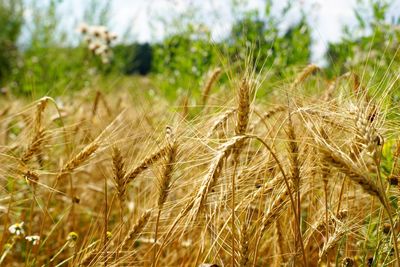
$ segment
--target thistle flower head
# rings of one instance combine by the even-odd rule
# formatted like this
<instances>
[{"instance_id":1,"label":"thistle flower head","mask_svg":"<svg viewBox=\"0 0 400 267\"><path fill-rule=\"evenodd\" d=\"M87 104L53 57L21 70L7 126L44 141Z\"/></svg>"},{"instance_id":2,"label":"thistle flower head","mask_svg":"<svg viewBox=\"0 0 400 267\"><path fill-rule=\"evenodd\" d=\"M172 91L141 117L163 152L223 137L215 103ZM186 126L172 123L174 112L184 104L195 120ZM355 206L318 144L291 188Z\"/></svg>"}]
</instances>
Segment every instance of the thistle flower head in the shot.
<instances>
[{"instance_id":1,"label":"thistle flower head","mask_svg":"<svg viewBox=\"0 0 400 267\"><path fill-rule=\"evenodd\" d=\"M89 50L93 51L94 52L101 47L101 43L100 43L96 41L92 42L89 44Z\"/></svg>"},{"instance_id":2,"label":"thistle flower head","mask_svg":"<svg viewBox=\"0 0 400 267\"><path fill-rule=\"evenodd\" d=\"M86 23L82 23L78 26L77 30L79 33L84 34L88 33L89 27Z\"/></svg>"},{"instance_id":3,"label":"thistle flower head","mask_svg":"<svg viewBox=\"0 0 400 267\"><path fill-rule=\"evenodd\" d=\"M112 32L110 33L109 33L105 36L105 40L108 45L112 43L111 42L116 40L117 38L117 34L116 34Z\"/></svg>"},{"instance_id":4,"label":"thistle flower head","mask_svg":"<svg viewBox=\"0 0 400 267\"><path fill-rule=\"evenodd\" d=\"M116 34L109 31L106 26L97 25L89 26L83 23L78 27L78 32L84 35L84 40L89 50L101 59L102 64L109 64L111 60L112 55L111 50L111 43L117 38Z\"/></svg>"},{"instance_id":5,"label":"thistle flower head","mask_svg":"<svg viewBox=\"0 0 400 267\"><path fill-rule=\"evenodd\" d=\"M101 55L106 53L108 49L108 47L106 45L102 44L94 51L96 55Z\"/></svg>"},{"instance_id":6,"label":"thistle flower head","mask_svg":"<svg viewBox=\"0 0 400 267\"><path fill-rule=\"evenodd\" d=\"M95 36L96 37L100 37L101 35L101 28L98 26L91 26L90 29L91 34Z\"/></svg>"}]
</instances>

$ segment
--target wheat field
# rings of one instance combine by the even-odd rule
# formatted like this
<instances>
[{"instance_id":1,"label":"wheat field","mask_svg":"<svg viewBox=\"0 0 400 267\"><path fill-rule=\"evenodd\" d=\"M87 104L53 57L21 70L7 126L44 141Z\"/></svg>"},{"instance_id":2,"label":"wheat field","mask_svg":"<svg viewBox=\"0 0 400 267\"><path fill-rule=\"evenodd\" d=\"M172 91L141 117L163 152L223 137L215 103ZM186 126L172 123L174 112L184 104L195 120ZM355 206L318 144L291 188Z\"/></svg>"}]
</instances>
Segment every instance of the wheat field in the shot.
<instances>
[{"instance_id":1,"label":"wheat field","mask_svg":"<svg viewBox=\"0 0 400 267\"><path fill-rule=\"evenodd\" d=\"M299 71L292 80L283 82L277 90L266 99L255 97L261 82L267 82L250 67L231 78L227 86L218 83L219 76L227 73L223 67L211 71L202 88L202 95L197 102L184 94L172 104L160 98L150 100L138 95L132 96L123 88L112 93L83 91L74 95L57 98L44 97L33 101L9 98L3 103L0 113L1 184L0 211L1 226L0 266L296 266L400 266L398 249L399 219L397 212L400 146L398 117L386 103L392 88L367 89L357 73L347 73L328 82L316 65L310 65ZM318 88L313 94L306 93L309 87Z\"/></svg>"}]
</instances>

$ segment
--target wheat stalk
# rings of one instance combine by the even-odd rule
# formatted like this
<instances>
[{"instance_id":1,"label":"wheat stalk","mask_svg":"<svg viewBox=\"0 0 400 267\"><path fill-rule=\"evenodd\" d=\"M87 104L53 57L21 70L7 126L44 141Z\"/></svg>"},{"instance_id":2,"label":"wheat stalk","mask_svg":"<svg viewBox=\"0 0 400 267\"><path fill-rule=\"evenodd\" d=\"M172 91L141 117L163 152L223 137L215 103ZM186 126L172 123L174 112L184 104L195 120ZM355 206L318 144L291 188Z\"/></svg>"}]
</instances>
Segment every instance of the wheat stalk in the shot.
<instances>
[{"instance_id":1,"label":"wheat stalk","mask_svg":"<svg viewBox=\"0 0 400 267\"><path fill-rule=\"evenodd\" d=\"M235 132L236 136L245 135L249 123L250 109L250 96L251 86L250 82L246 76L241 81L240 85L237 91L237 96L238 102L236 123L235 128ZM232 266L235 267L235 212L236 178L236 170L239 163L239 159L240 151L244 144L244 139L236 143L233 148L232 155L234 166L234 170L232 174L231 183L231 189L232 193L231 200L231 206L232 214L231 218L232 238Z\"/></svg>"}]
</instances>

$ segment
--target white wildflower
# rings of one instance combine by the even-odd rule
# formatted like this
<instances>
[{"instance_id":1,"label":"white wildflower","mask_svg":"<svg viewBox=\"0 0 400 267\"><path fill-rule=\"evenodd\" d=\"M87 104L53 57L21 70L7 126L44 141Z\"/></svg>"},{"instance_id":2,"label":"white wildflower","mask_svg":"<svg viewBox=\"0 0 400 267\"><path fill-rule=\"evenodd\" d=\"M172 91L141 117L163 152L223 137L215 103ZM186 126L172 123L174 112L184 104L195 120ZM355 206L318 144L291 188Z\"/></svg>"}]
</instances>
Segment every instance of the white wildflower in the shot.
<instances>
[{"instance_id":1,"label":"white wildflower","mask_svg":"<svg viewBox=\"0 0 400 267\"><path fill-rule=\"evenodd\" d=\"M14 234L18 236L20 235L24 235L24 231L23 226L24 222L20 222L22 223L16 223L10 226L8 229L11 234Z\"/></svg>"},{"instance_id":2,"label":"white wildflower","mask_svg":"<svg viewBox=\"0 0 400 267\"><path fill-rule=\"evenodd\" d=\"M30 242L32 242L32 245L37 245L39 242L40 238L41 237L37 235L33 235L31 236L27 236L24 238Z\"/></svg>"}]
</instances>

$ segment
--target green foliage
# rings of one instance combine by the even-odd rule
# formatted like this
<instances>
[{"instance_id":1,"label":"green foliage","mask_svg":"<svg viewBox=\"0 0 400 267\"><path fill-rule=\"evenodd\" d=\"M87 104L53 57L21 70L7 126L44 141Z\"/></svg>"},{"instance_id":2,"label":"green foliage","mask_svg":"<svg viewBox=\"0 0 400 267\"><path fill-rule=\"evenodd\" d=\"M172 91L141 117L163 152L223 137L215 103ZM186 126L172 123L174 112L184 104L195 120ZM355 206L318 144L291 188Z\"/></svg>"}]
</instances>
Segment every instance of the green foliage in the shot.
<instances>
[{"instance_id":1,"label":"green foliage","mask_svg":"<svg viewBox=\"0 0 400 267\"><path fill-rule=\"evenodd\" d=\"M88 3L87 7L84 13L85 21L90 24L95 25L100 25L107 26L110 21L111 0L89 0Z\"/></svg>"},{"instance_id":2,"label":"green foliage","mask_svg":"<svg viewBox=\"0 0 400 267\"><path fill-rule=\"evenodd\" d=\"M293 75L300 67L309 63L310 59L311 31L305 15L301 10L302 17L286 29L282 28L283 22L287 22L290 12L293 8L291 0L279 11L273 10L273 0L266 1L264 11L246 9L246 0L236 0L232 2L232 7L236 19L227 37L221 40L212 40L210 28L195 21L193 9L170 22L163 20L169 35L159 42L151 44L118 44L113 49L114 57L110 65L105 65L89 51L83 41L78 45L72 45L65 30L60 27L63 15L59 9L61 0L50 0L38 3L34 0L29 8L32 12L32 20L24 22L22 1L0 0L0 22L3 26L0 32L0 85L7 84L15 93L43 95L50 92L55 94L69 90L78 90L88 85L96 74L146 74L150 72L160 77L158 85L173 99L179 90L189 90L198 94L200 84L209 70L224 63L220 59L226 59L231 70L242 69L244 63L249 64L248 57L252 53L252 65L256 67L256 72L267 68L273 79L279 80ZM329 44L328 55L329 64L325 71L330 78L351 70L358 73L366 73L363 79L370 82L377 81L388 83L392 81L399 66L397 51L400 34L399 26L393 25L394 19L389 24L387 16L391 1L360 0L355 10L355 17L358 23L354 28L345 27L343 39L339 43ZM106 25L110 23L111 0L92 1L86 4L85 20L91 24ZM24 45L18 48L17 44L23 23L29 31L24 38ZM393 101L399 101L400 97L394 97Z\"/></svg>"},{"instance_id":3,"label":"green foliage","mask_svg":"<svg viewBox=\"0 0 400 267\"><path fill-rule=\"evenodd\" d=\"M84 77L88 74L84 67L89 65L81 60L84 53L82 49L65 47L50 47L46 49L46 53L37 54L37 50L31 51L27 51L24 55L24 63L19 69L15 76L15 81L13 85L14 92L25 94L31 94L31 93L40 95L45 94L53 94L63 93L67 90L76 90L82 88L88 77Z\"/></svg>"},{"instance_id":4,"label":"green foliage","mask_svg":"<svg viewBox=\"0 0 400 267\"><path fill-rule=\"evenodd\" d=\"M383 1L370 0L366 1L358 1L358 4L354 11L358 24L354 28L344 27L344 35L342 39L339 43L330 43L328 49L327 53L329 64L327 69L330 75L334 76L349 70L365 72L369 70L377 77L382 77L380 71L386 72L391 61L397 61L396 57L400 31L396 25L387 22L389 18L387 16L390 5L390 1Z\"/></svg>"},{"instance_id":5,"label":"green foliage","mask_svg":"<svg viewBox=\"0 0 400 267\"><path fill-rule=\"evenodd\" d=\"M197 26L189 25L185 31L166 37L162 43L154 44L154 57L153 68L155 72L162 73L167 70L167 76L171 73L177 78L181 75L190 75L196 78L198 78L202 76L211 64L215 63L216 53L214 52L209 29L202 25Z\"/></svg>"},{"instance_id":6,"label":"green foliage","mask_svg":"<svg viewBox=\"0 0 400 267\"><path fill-rule=\"evenodd\" d=\"M344 30L344 36L340 42L335 44L330 43L327 53L327 57L329 64L325 70L330 77L334 77L349 71L362 75L361 80L362 85L368 88L373 88L378 87L378 92L383 93L383 89L391 89L391 106L398 107L400 103L400 95L398 77L398 70L400 66L400 56L398 52L398 48L400 39L400 29L396 18L391 18L391 22L389 22L388 12L390 5L390 1L382 1L371 0L367 1L359 1L358 5L355 9L355 15L357 19L358 25L353 28L346 27Z\"/></svg>"},{"instance_id":7,"label":"green foliage","mask_svg":"<svg viewBox=\"0 0 400 267\"><path fill-rule=\"evenodd\" d=\"M207 71L221 64L221 58L227 59L229 68L243 69L245 63L256 67L256 71L261 71L264 67L273 71L280 76L290 72L292 66L305 65L309 62L310 56L311 34L310 29L304 16L284 32L280 29L283 19L277 19L271 12L271 4L269 1L264 15L255 10L248 11L238 14L239 18L233 25L229 34L225 39L211 42L211 32L205 25L188 24L182 31L182 25L172 34L153 46L154 55L153 66L153 71L167 78L168 82L163 81L160 85L168 91L168 87L181 88L188 90L194 87L199 87L199 81L203 79ZM286 15L292 6L288 5L282 12L282 17ZM251 56L251 63L247 58Z\"/></svg>"},{"instance_id":8,"label":"green foliage","mask_svg":"<svg viewBox=\"0 0 400 267\"><path fill-rule=\"evenodd\" d=\"M12 69L16 67L17 60L19 55L17 47L17 41L20 34L23 21L22 14L23 10L22 1L18 0L0 0L0 23L1 27L0 34L0 85L4 85L5 81L12 71Z\"/></svg>"},{"instance_id":9,"label":"green foliage","mask_svg":"<svg viewBox=\"0 0 400 267\"><path fill-rule=\"evenodd\" d=\"M298 23L289 28L283 37L279 38L278 42L275 45L275 51L277 51L277 57L281 59L279 63L280 67L298 65L303 65L309 63L311 52L310 48L311 44L311 35L310 28L304 16Z\"/></svg>"},{"instance_id":10,"label":"green foliage","mask_svg":"<svg viewBox=\"0 0 400 267\"><path fill-rule=\"evenodd\" d=\"M286 31L282 32L282 24L288 16L289 12L292 8L292 2L288 1L286 6L275 15L272 11L272 1L266 1L265 14L260 14L258 10L249 11L244 13L242 18L237 21L233 26L230 35L225 42L229 44L229 53L233 57L232 61L243 62L247 56L247 51L254 51L254 59L252 64L256 66L256 70L260 70L264 67L271 68L276 74L281 75L285 72L290 71L291 66L305 65L309 62L311 53L310 47L311 43L311 32L304 13L300 20L293 24Z\"/></svg>"},{"instance_id":11,"label":"green foliage","mask_svg":"<svg viewBox=\"0 0 400 267\"><path fill-rule=\"evenodd\" d=\"M154 45L153 50L154 59L152 63L152 71L158 74L158 85L170 99L175 99L182 89L198 94L199 90L199 83L211 66L218 64L218 52L215 45L211 40L210 31L203 25L195 26L189 24L185 31L166 37L162 42Z\"/></svg>"},{"instance_id":12,"label":"green foliage","mask_svg":"<svg viewBox=\"0 0 400 267\"><path fill-rule=\"evenodd\" d=\"M127 75L135 74L139 74L144 75L149 73L151 69L151 65L153 56L153 51L152 46L148 43L141 44L139 43L135 43L127 45L123 44L119 44L114 47L114 57L115 67L117 71Z\"/></svg>"},{"instance_id":13,"label":"green foliage","mask_svg":"<svg viewBox=\"0 0 400 267\"><path fill-rule=\"evenodd\" d=\"M51 0L39 3L35 1L31 2L29 7L31 11L32 17L29 21L25 21L25 27L28 31L24 37L24 43L19 50L20 58L18 62L18 66L13 65L12 76L8 77L8 87L16 94L40 96L46 94L55 95L64 93L73 90L79 90L88 86L95 76L100 73L104 74L110 72L111 68L106 66L83 45L75 46L71 44L67 30L61 28L63 15L60 9L61 0ZM92 12L86 12L86 15L90 21L103 21L108 19L109 5L109 1L105 1L103 5L95 5L95 1L91 1L89 6ZM22 10L20 14L14 16L22 20ZM9 54L8 50L5 54Z\"/></svg>"},{"instance_id":14,"label":"green foliage","mask_svg":"<svg viewBox=\"0 0 400 267\"><path fill-rule=\"evenodd\" d=\"M257 11L253 11L251 12L247 12L242 19L238 20L232 27L230 35L227 39L230 54L235 61L245 61L247 56L247 50L251 49L258 52L257 56L261 59L262 62L269 59L272 64L272 59L271 57L273 49L273 41L278 37L278 31L276 27L271 27L267 29L265 20L261 19Z\"/></svg>"}]
</instances>

